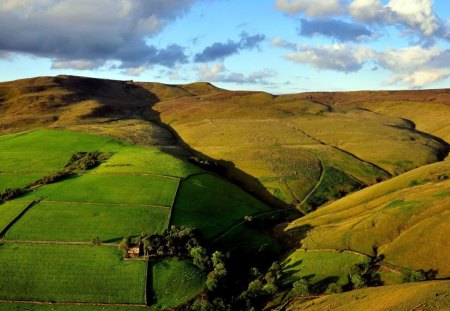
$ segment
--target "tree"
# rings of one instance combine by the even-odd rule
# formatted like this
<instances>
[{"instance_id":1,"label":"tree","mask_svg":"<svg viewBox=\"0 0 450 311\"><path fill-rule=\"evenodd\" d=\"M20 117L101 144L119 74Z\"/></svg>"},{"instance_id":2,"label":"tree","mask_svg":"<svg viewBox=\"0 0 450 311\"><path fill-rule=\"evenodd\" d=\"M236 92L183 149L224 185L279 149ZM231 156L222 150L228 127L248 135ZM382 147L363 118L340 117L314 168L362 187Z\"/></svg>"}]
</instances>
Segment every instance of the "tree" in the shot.
<instances>
[{"instance_id":1,"label":"tree","mask_svg":"<svg viewBox=\"0 0 450 311\"><path fill-rule=\"evenodd\" d=\"M291 293L296 296L300 296L305 297L309 296L310 293L309 284L306 279L303 279L303 278L296 281L292 284L292 288Z\"/></svg>"},{"instance_id":2,"label":"tree","mask_svg":"<svg viewBox=\"0 0 450 311\"><path fill-rule=\"evenodd\" d=\"M189 253L193 260L194 265L195 265L202 270L205 271L209 269L211 265L210 262L206 249L200 246L199 246L192 248Z\"/></svg>"},{"instance_id":3,"label":"tree","mask_svg":"<svg viewBox=\"0 0 450 311\"><path fill-rule=\"evenodd\" d=\"M118 249L122 252L124 258L128 256L128 251L130 246L130 242L129 238L124 238L118 245Z\"/></svg>"},{"instance_id":4,"label":"tree","mask_svg":"<svg viewBox=\"0 0 450 311\"><path fill-rule=\"evenodd\" d=\"M341 293L343 290L342 285L338 283L333 283L329 284L325 293L328 294Z\"/></svg>"}]
</instances>

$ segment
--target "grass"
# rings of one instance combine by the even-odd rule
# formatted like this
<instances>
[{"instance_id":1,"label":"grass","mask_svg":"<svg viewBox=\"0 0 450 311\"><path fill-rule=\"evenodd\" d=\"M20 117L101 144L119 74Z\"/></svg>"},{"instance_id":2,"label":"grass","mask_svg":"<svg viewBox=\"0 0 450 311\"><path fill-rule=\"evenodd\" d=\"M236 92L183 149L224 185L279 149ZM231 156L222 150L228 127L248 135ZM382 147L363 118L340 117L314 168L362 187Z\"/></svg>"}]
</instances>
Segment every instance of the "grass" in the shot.
<instances>
[{"instance_id":1,"label":"grass","mask_svg":"<svg viewBox=\"0 0 450 311\"><path fill-rule=\"evenodd\" d=\"M196 296L204 287L205 275L189 262L176 259L167 259L152 265L153 293L154 294L152 307L158 310L164 310L170 307L172 308L180 306Z\"/></svg>"},{"instance_id":2,"label":"grass","mask_svg":"<svg viewBox=\"0 0 450 311\"><path fill-rule=\"evenodd\" d=\"M450 281L432 281L430 282L425 282L366 288L339 294L326 296L303 303L299 302L290 304L288 310L292 311L297 310L319 311L323 310L350 311L369 310L374 311L397 310L425 310L429 311L436 310L450 310Z\"/></svg>"},{"instance_id":3,"label":"grass","mask_svg":"<svg viewBox=\"0 0 450 311\"><path fill-rule=\"evenodd\" d=\"M134 303L139 305L144 303L146 281L145 278L146 262L122 261L117 249L109 247L25 244L12 244L8 243L0 246L1 277L0 282L0 299L70 302Z\"/></svg>"},{"instance_id":4,"label":"grass","mask_svg":"<svg viewBox=\"0 0 450 311\"><path fill-rule=\"evenodd\" d=\"M287 230L308 226L312 228L300 242L303 248L312 249L333 249L342 250L349 249L373 256L383 254L387 262L406 267L417 269L437 269L439 277L450 277L450 270L445 258L450 257L450 244L444 237L450 228L448 206L450 206L450 197L442 195L450 186L450 180L441 178L450 171L450 160L429 165L416 169L384 182L365 189L325 206L310 214L293 222L288 226Z\"/></svg>"},{"instance_id":5,"label":"grass","mask_svg":"<svg viewBox=\"0 0 450 311\"><path fill-rule=\"evenodd\" d=\"M388 115L399 116L413 121L416 125L417 129L441 138L450 143L450 123L447 116L450 115L450 107L444 103L434 102L400 101L388 101L380 102L378 101L373 103L364 103L362 106L376 112Z\"/></svg>"},{"instance_id":6,"label":"grass","mask_svg":"<svg viewBox=\"0 0 450 311\"><path fill-rule=\"evenodd\" d=\"M0 309L3 311L94 311L98 310L117 311L133 311L146 310L141 307L124 307L111 306L79 305L43 304L19 303L0 303Z\"/></svg>"},{"instance_id":7,"label":"grass","mask_svg":"<svg viewBox=\"0 0 450 311\"><path fill-rule=\"evenodd\" d=\"M99 136L75 132L52 130L38 130L21 134L5 135L0 142L0 171L13 171L14 173L21 172L36 171L40 173L44 176L46 172L58 171L63 168L74 153L80 151L114 151L120 149L124 144L114 139Z\"/></svg>"},{"instance_id":8,"label":"grass","mask_svg":"<svg viewBox=\"0 0 450 311\"><path fill-rule=\"evenodd\" d=\"M357 254L350 252L339 252L327 250L313 251L309 251L297 250L292 253L282 262L284 277L283 275L284 282L289 283L301 278L306 278L316 288L324 291L329 283L338 283L345 286L349 281L348 275L352 266L369 262L370 258L366 256Z\"/></svg>"},{"instance_id":9,"label":"grass","mask_svg":"<svg viewBox=\"0 0 450 311\"><path fill-rule=\"evenodd\" d=\"M23 188L27 186L35 181L39 180L40 178L44 176L44 174L16 174L0 173L0 193L1 193L6 189L12 189Z\"/></svg>"},{"instance_id":10,"label":"grass","mask_svg":"<svg viewBox=\"0 0 450 311\"><path fill-rule=\"evenodd\" d=\"M103 242L116 242L125 237L137 236L144 232L151 234L159 233L168 227L170 212L168 208L138 206L120 206L67 203L48 203L43 201L29 210L8 232L4 238L14 240L49 241L78 242L90 242L95 235ZM45 226L41 223L45 219Z\"/></svg>"},{"instance_id":11,"label":"grass","mask_svg":"<svg viewBox=\"0 0 450 311\"><path fill-rule=\"evenodd\" d=\"M328 201L332 201L342 197L349 193L363 188L364 184L352 177L351 177L344 172L333 167L325 168L324 176L319 185L315 191L306 201L309 209L315 209Z\"/></svg>"},{"instance_id":12,"label":"grass","mask_svg":"<svg viewBox=\"0 0 450 311\"><path fill-rule=\"evenodd\" d=\"M6 202L2 204L0 204L0 232L4 230L20 213L27 208L27 207L31 202L23 202L9 201L11 202Z\"/></svg>"},{"instance_id":13,"label":"grass","mask_svg":"<svg viewBox=\"0 0 450 311\"><path fill-rule=\"evenodd\" d=\"M26 197L30 197L37 198L42 197L49 200L73 202L126 204L130 205L135 204L143 204L171 206L178 186L178 180L176 179L154 176L114 175L102 175L86 174L80 177L75 177L55 184L51 184L41 188Z\"/></svg>"},{"instance_id":14,"label":"grass","mask_svg":"<svg viewBox=\"0 0 450 311\"><path fill-rule=\"evenodd\" d=\"M262 196L268 192L273 196L290 205L296 205L304 199L318 182L320 175L320 164L317 157L321 158L327 166L335 168L367 185L371 185L395 175L438 160L445 148L443 144L424 135L412 131L409 123L398 117L382 115L353 106L340 107L321 104L301 99L297 95L275 96L260 92L233 92L216 90L214 93L204 94L196 98L185 96L180 99L175 98L157 103L154 107L159 112L163 121L173 127L186 143L196 150L214 159L222 159L231 162L239 170L259 180L259 186L235 170L230 169L230 173ZM325 203L336 196L319 189L316 195L317 202ZM356 190L356 186L347 190Z\"/></svg>"},{"instance_id":15,"label":"grass","mask_svg":"<svg viewBox=\"0 0 450 311\"><path fill-rule=\"evenodd\" d=\"M164 153L159 150L134 146L123 148L109 159L108 162L103 164L93 172L101 174L107 173L110 174L118 173L141 174L158 174L175 176L180 177L186 177L192 174L198 173L202 171L194 166L186 162Z\"/></svg>"},{"instance_id":16,"label":"grass","mask_svg":"<svg viewBox=\"0 0 450 311\"><path fill-rule=\"evenodd\" d=\"M222 179L210 174L202 174L190 178L184 181L182 181L172 214L172 224L181 226L182 225L188 226L200 229L203 233L205 237L210 238L220 233L237 222L242 221L244 216L270 211L270 208L245 192L236 186Z\"/></svg>"}]
</instances>

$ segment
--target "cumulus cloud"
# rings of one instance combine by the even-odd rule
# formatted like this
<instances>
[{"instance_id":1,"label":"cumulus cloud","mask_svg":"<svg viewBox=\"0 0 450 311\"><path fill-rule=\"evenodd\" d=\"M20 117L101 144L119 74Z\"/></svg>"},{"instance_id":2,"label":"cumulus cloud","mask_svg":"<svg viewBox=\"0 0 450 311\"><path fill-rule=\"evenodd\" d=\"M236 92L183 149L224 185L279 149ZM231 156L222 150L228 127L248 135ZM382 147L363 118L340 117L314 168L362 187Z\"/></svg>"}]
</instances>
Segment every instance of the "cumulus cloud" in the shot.
<instances>
[{"instance_id":1,"label":"cumulus cloud","mask_svg":"<svg viewBox=\"0 0 450 311\"><path fill-rule=\"evenodd\" d=\"M253 35L249 35L245 32L240 33L240 40L238 41L228 40L226 43L216 42L209 46L205 48L202 52L198 53L194 56L194 62L208 62L213 61L227 57L238 53L242 50L248 49L252 49L259 46L259 45L265 38L265 36L261 34Z\"/></svg>"},{"instance_id":2,"label":"cumulus cloud","mask_svg":"<svg viewBox=\"0 0 450 311\"><path fill-rule=\"evenodd\" d=\"M291 42L289 42L279 37L278 37L271 40L271 45L277 47L283 48L289 50L293 50L293 51L297 50L297 46L295 43Z\"/></svg>"},{"instance_id":3,"label":"cumulus cloud","mask_svg":"<svg viewBox=\"0 0 450 311\"><path fill-rule=\"evenodd\" d=\"M355 72L361 70L365 64L372 63L393 73L387 83L405 85L416 88L423 87L437 81L443 80L450 76L450 50L444 50L438 47L426 48L419 46L415 46L399 49L391 49L384 51L377 51L361 46L354 46L343 44L335 44L312 47L306 46L302 46L298 52L288 54L284 57L290 61L298 63L306 64L315 68L343 72Z\"/></svg>"},{"instance_id":4,"label":"cumulus cloud","mask_svg":"<svg viewBox=\"0 0 450 311\"><path fill-rule=\"evenodd\" d=\"M317 16L321 16L334 15L338 14L341 10L341 3L337 0L319 0L321 1L313 0L275 0L275 7L279 10L289 14L305 13L307 15L312 17Z\"/></svg>"},{"instance_id":5,"label":"cumulus cloud","mask_svg":"<svg viewBox=\"0 0 450 311\"><path fill-rule=\"evenodd\" d=\"M266 80L277 75L277 73L272 70L268 70L268 69L251 73L247 75L241 73L233 72L228 71L223 64L215 64L210 66L206 64L202 64L197 67L198 78L203 81L214 82L219 82L234 83L243 84L247 83L254 84L271 84Z\"/></svg>"},{"instance_id":6,"label":"cumulus cloud","mask_svg":"<svg viewBox=\"0 0 450 311\"><path fill-rule=\"evenodd\" d=\"M306 46L302 46L298 52L289 54L285 56L286 59L294 62L306 64L318 69L325 69L346 72L354 72L360 70L365 63L369 60L373 53L370 49L363 47L354 47L343 44L334 44L332 45L325 45L313 47Z\"/></svg>"},{"instance_id":7,"label":"cumulus cloud","mask_svg":"<svg viewBox=\"0 0 450 311\"><path fill-rule=\"evenodd\" d=\"M342 42L347 41L361 41L369 38L374 34L368 28L363 25L350 22L347 22L330 18L325 19L311 20L304 19L300 19L301 25L299 33L300 35L308 37L319 35L330 37Z\"/></svg>"},{"instance_id":8,"label":"cumulus cloud","mask_svg":"<svg viewBox=\"0 0 450 311\"><path fill-rule=\"evenodd\" d=\"M175 44L162 48L147 44L146 39L154 35L160 31L169 23L186 12L195 0L98 0L94 1L86 0L1 0L0 5L0 51L22 53L49 58L53 60L53 68L91 69L100 66L109 60L120 62L122 68L137 68L145 64L151 65L156 64L170 67L178 63L185 62L187 58L182 47Z\"/></svg>"},{"instance_id":9,"label":"cumulus cloud","mask_svg":"<svg viewBox=\"0 0 450 311\"><path fill-rule=\"evenodd\" d=\"M440 20L433 10L433 4L432 0L391 0L384 6L380 0L353 0L349 7L349 12L352 17L358 20L370 23L374 23L396 25L403 27L409 34L418 34L426 38L437 37L448 39L450 38L448 34L449 30L447 26Z\"/></svg>"},{"instance_id":10,"label":"cumulus cloud","mask_svg":"<svg viewBox=\"0 0 450 311\"><path fill-rule=\"evenodd\" d=\"M393 72L392 77L386 82L390 84L398 84L407 85L416 88L422 87L437 81L442 80L450 76L450 50L443 50L437 47L429 48L425 48L418 46L413 46L408 48L398 49L392 49L382 52L376 53L375 58L380 67L384 68Z\"/></svg>"}]
</instances>

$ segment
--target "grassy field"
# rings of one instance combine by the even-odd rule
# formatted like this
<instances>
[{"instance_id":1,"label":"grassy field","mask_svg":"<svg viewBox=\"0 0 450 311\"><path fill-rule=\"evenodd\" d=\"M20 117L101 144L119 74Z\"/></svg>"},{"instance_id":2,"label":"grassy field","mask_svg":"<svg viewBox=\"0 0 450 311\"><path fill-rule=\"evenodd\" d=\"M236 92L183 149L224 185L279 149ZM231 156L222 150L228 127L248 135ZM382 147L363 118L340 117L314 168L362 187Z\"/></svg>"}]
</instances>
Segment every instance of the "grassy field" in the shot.
<instances>
[{"instance_id":1,"label":"grassy field","mask_svg":"<svg viewBox=\"0 0 450 311\"><path fill-rule=\"evenodd\" d=\"M448 143L450 143L450 122L448 116L450 113L450 106L439 102L433 102L395 101L383 101L379 102L365 103L360 106L371 110L375 112L387 115L398 116L408 119L414 122L418 130L422 131L443 139Z\"/></svg>"},{"instance_id":2,"label":"grassy field","mask_svg":"<svg viewBox=\"0 0 450 311\"><path fill-rule=\"evenodd\" d=\"M450 197L448 189L450 188L450 161L446 160L416 169L384 182L370 187L332 203L290 224L288 230L307 226L311 228L307 234L299 242L298 246L309 249L350 249L373 256L385 254L385 261L402 266L417 269L437 269L439 277L450 277L450 271L446 259L449 255L450 245L445 236L450 229L449 224L449 215Z\"/></svg>"},{"instance_id":3,"label":"grassy field","mask_svg":"<svg viewBox=\"0 0 450 311\"><path fill-rule=\"evenodd\" d=\"M125 237L137 236L144 232L151 234L160 233L169 226L170 208L138 206L118 206L91 204L65 203L50 203L43 201L29 210L7 233L5 238L12 240L51 241L78 242L90 242L94 236L99 237L100 241L107 242L116 242ZM45 225L41 224L45 219Z\"/></svg>"},{"instance_id":4,"label":"grassy field","mask_svg":"<svg viewBox=\"0 0 450 311\"><path fill-rule=\"evenodd\" d=\"M36 171L44 175L49 172L61 170L74 153L81 151L107 151L112 152L121 148L123 143L109 138L100 136L74 132L51 130L40 130L19 134L5 135L0 142L0 171L26 172L31 171Z\"/></svg>"},{"instance_id":5,"label":"grassy field","mask_svg":"<svg viewBox=\"0 0 450 311\"><path fill-rule=\"evenodd\" d=\"M122 261L119 253L114 247L51 245L27 244L12 244L8 243L0 246L1 275L0 282L0 299L80 302L129 303L141 304L145 303L144 299L146 282L145 278L146 272L146 262L140 262Z\"/></svg>"},{"instance_id":6,"label":"grassy field","mask_svg":"<svg viewBox=\"0 0 450 311\"><path fill-rule=\"evenodd\" d=\"M303 303L295 301L288 306L287 310L293 311L297 310L320 311L325 310L348 311L370 310L373 311L398 310L422 310L426 311L439 310L450 310L450 281L432 281L428 282L415 283L377 287L367 288L344 293L326 296Z\"/></svg>"},{"instance_id":7,"label":"grassy field","mask_svg":"<svg viewBox=\"0 0 450 311\"><path fill-rule=\"evenodd\" d=\"M121 148L120 152L116 153L106 162L93 171L100 174L111 174L118 173L122 174L126 173L133 174L160 174L181 177L185 177L202 171L200 169L186 162L169 155L159 150L134 146Z\"/></svg>"},{"instance_id":8,"label":"grassy field","mask_svg":"<svg viewBox=\"0 0 450 311\"><path fill-rule=\"evenodd\" d=\"M221 159L231 161L237 169L258 179L261 184L257 185L230 168L230 173L262 195L266 191L287 204L296 205L306 197L319 181L321 169L318 157L327 165L359 180L362 184L369 185L388 178L390 174L395 175L438 160L446 148L442 143L412 130L410 123L398 117L379 114L356 107L344 107L318 103L302 99L295 95L277 96L259 92L233 92L217 90L208 94L203 94L195 98L185 96L180 99L174 98L161 101L155 105L155 109L161 113L162 120L173 127L182 138L194 149L214 159ZM317 187L316 202L325 202L337 197ZM340 178L343 183L335 186L352 190L358 189Z\"/></svg>"},{"instance_id":9,"label":"grassy field","mask_svg":"<svg viewBox=\"0 0 450 311\"><path fill-rule=\"evenodd\" d=\"M103 305L99 306L91 305L73 305L51 304L42 304L20 303L8 303L0 303L0 309L3 311L94 311L98 310L115 311L134 311L147 310L142 307L138 307L124 306L120 307L116 306L107 306Z\"/></svg>"},{"instance_id":10,"label":"grassy field","mask_svg":"<svg viewBox=\"0 0 450 311\"><path fill-rule=\"evenodd\" d=\"M37 173L33 174L17 174L0 173L0 193L2 193L6 188L12 189L23 188L40 179L43 175L41 172L41 174Z\"/></svg>"},{"instance_id":11,"label":"grassy field","mask_svg":"<svg viewBox=\"0 0 450 311\"><path fill-rule=\"evenodd\" d=\"M177 225L185 225L201 229L205 237L209 238L218 234L235 223L241 221L244 216L270 211L269 207L252 197L236 186L222 179L210 174L202 174L190 178L184 181L182 181L173 211L172 220L172 224Z\"/></svg>"},{"instance_id":12,"label":"grassy field","mask_svg":"<svg viewBox=\"0 0 450 311\"><path fill-rule=\"evenodd\" d=\"M357 254L350 252L339 252L328 250L310 251L296 250L283 261L284 282L289 283L301 278L306 278L313 286L319 290L325 290L328 284L333 283L338 283L345 286L349 281L348 275L352 266L369 262L370 258L366 256Z\"/></svg>"},{"instance_id":13,"label":"grassy field","mask_svg":"<svg viewBox=\"0 0 450 311\"><path fill-rule=\"evenodd\" d=\"M152 278L153 294L154 294L152 307L157 310L166 310L166 308L179 306L196 296L204 287L205 275L189 262L176 259L167 259L152 265Z\"/></svg>"},{"instance_id":14,"label":"grassy field","mask_svg":"<svg viewBox=\"0 0 450 311\"><path fill-rule=\"evenodd\" d=\"M116 175L104 175L86 174L80 177L75 177L58 183L47 185L28 195L24 198L44 198L48 200L72 202L97 203L130 204L139 204L171 206L179 183L177 179L154 176Z\"/></svg>"},{"instance_id":15,"label":"grassy field","mask_svg":"<svg viewBox=\"0 0 450 311\"><path fill-rule=\"evenodd\" d=\"M3 204L0 205L0 232L4 230L18 215L24 211L31 202L27 202L25 201L17 202L13 201L11 202L7 202Z\"/></svg>"}]
</instances>

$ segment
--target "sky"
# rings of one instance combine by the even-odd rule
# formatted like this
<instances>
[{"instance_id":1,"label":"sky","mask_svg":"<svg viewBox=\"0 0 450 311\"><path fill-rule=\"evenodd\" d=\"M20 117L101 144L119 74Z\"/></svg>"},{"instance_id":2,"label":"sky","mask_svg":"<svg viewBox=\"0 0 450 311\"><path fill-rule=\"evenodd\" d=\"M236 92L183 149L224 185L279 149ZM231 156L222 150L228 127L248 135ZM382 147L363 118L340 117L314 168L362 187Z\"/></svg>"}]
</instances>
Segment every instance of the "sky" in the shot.
<instances>
[{"instance_id":1,"label":"sky","mask_svg":"<svg viewBox=\"0 0 450 311\"><path fill-rule=\"evenodd\" d=\"M0 0L0 82L37 76L74 75L113 79L183 84L198 81L205 81L226 89L239 90L261 90L276 94L310 91L390 90L403 89L450 88L450 0L127 0Z\"/></svg>"}]
</instances>

